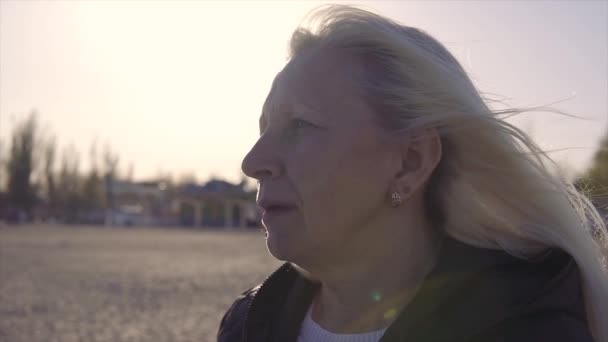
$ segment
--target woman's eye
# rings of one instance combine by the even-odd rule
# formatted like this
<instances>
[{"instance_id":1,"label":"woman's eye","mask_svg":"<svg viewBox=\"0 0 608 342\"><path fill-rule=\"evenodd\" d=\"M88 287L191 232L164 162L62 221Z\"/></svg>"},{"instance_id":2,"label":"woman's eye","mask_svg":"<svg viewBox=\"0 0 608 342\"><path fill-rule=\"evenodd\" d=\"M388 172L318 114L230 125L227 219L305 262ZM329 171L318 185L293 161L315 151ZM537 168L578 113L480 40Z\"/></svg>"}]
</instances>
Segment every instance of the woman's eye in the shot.
<instances>
[{"instance_id":1,"label":"woman's eye","mask_svg":"<svg viewBox=\"0 0 608 342\"><path fill-rule=\"evenodd\" d=\"M301 119L293 119L289 124L288 131L287 129L286 135L289 139L300 138L304 136L305 132L307 132L309 128L316 128L317 126L305 120Z\"/></svg>"},{"instance_id":2,"label":"woman's eye","mask_svg":"<svg viewBox=\"0 0 608 342\"><path fill-rule=\"evenodd\" d=\"M294 119L292 122L292 128L297 129L295 130L299 129L311 127L315 127L316 126L307 121L300 119Z\"/></svg>"}]
</instances>

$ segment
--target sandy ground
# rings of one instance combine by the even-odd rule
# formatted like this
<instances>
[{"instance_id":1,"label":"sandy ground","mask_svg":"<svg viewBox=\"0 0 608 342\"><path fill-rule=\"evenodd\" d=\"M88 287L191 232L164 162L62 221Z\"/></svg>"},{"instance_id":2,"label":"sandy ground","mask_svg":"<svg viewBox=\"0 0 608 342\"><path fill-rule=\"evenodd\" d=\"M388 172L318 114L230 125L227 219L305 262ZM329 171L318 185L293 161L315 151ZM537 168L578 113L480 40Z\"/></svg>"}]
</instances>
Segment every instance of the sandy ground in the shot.
<instances>
[{"instance_id":1,"label":"sandy ground","mask_svg":"<svg viewBox=\"0 0 608 342\"><path fill-rule=\"evenodd\" d=\"M270 256L266 250L262 234L258 232L230 231L195 231L171 228L165 229L140 228L128 229L89 227L22 227L0 227L0 341L20 342L53 341L214 341L221 316L239 293L260 282L280 264Z\"/></svg>"}]
</instances>

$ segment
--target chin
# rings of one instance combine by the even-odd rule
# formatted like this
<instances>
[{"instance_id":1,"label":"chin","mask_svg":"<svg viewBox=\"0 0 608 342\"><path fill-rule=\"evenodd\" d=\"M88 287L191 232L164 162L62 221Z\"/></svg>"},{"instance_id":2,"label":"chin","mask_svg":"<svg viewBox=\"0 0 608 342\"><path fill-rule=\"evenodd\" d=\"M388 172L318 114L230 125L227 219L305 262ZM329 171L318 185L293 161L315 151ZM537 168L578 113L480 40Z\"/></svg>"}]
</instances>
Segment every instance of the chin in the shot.
<instances>
[{"instance_id":1,"label":"chin","mask_svg":"<svg viewBox=\"0 0 608 342\"><path fill-rule=\"evenodd\" d=\"M301 260L304 254L302 250L304 246L303 245L302 240L292 234L286 234L286 232L279 232L268 230L267 232L266 243L269 253L275 258L279 260L297 263Z\"/></svg>"}]
</instances>

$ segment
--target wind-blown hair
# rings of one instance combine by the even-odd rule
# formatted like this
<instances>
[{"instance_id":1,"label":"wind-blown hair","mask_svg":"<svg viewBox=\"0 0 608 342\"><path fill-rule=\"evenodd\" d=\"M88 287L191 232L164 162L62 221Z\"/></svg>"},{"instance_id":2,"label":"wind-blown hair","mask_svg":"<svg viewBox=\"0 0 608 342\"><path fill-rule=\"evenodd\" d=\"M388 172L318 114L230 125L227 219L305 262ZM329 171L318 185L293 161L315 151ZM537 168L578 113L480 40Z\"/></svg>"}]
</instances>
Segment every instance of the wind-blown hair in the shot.
<instances>
[{"instance_id":1,"label":"wind-blown hair","mask_svg":"<svg viewBox=\"0 0 608 342\"><path fill-rule=\"evenodd\" d=\"M577 191L547 154L538 147L526 133L503 119L531 109L492 110L477 90L460 64L444 46L428 34L418 29L401 25L389 19L351 6L330 5L317 8L310 16L311 28L298 27L291 38L289 57L293 59L307 49L327 47L340 50L360 61L363 72L354 77L367 101L377 112L380 124L393 134L410 133L431 127L438 131L442 144L442 159L430 179L425 195L427 217L446 234L465 243L483 248L500 249L520 258L532 258L551 248L563 249L573 257L580 270L590 330L597 341L608 342L608 272L606 266L607 236L605 223L589 200Z\"/></svg>"}]
</instances>

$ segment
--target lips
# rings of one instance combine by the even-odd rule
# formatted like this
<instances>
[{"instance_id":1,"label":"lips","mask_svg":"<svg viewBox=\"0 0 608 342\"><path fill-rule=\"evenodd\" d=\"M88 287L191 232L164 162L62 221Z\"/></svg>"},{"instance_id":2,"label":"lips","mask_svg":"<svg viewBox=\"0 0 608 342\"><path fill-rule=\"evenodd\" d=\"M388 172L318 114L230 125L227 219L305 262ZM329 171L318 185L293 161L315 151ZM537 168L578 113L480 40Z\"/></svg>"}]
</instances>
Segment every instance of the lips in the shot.
<instances>
[{"instance_id":1,"label":"lips","mask_svg":"<svg viewBox=\"0 0 608 342\"><path fill-rule=\"evenodd\" d=\"M267 210L277 210L291 208L295 208L295 204L292 203L287 201L279 200L268 199L264 198L260 198L257 203L262 209Z\"/></svg>"},{"instance_id":2,"label":"lips","mask_svg":"<svg viewBox=\"0 0 608 342\"><path fill-rule=\"evenodd\" d=\"M286 215L295 211L296 207L295 205L287 202L281 201L265 200L263 199L258 202L258 204L263 210L262 216L262 220L265 224L275 219Z\"/></svg>"},{"instance_id":3,"label":"lips","mask_svg":"<svg viewBox=\"0 0 608 342\"><path fill-rule=\"evenodd\" d=\"M284 217L295 211L295 207L271 207L269 208L264 210L262 214L262 221L266 224L267 224L279 218Z\"/></svg>"},{"instance_id":4,"label":"lips","mask_svg":"<svg viewBox=\"0 0 608 342\"><path fill-rule=\"evenodd\" d=\"M279 204L273 204L269 205L265 205L261 207L265 210L281 210L293 208L295 207L293 205Z\"/></svg>"}]
</instances>

